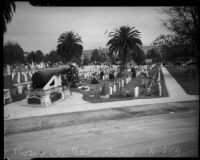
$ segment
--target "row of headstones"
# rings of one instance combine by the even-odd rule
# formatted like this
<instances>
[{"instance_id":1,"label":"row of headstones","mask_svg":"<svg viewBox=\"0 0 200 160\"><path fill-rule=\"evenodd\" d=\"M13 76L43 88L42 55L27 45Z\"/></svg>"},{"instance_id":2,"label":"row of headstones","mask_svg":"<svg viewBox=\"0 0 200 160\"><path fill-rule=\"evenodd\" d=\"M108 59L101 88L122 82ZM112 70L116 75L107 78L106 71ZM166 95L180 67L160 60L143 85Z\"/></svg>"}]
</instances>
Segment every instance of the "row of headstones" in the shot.
<instances>
[{"instance_id":1,"label":"row of headstones","mask_svg":"<svg viewBox=\"0 0 200 160\"><path fill-rule=\"evenodd\" d=\"M35 70L31 70L33 71L25 72L19 72L15 73L17 72L12 72L11 77L12 75L12 81L15 83L21 83L31 81L32 76L35 72Z\"/></svg>"},{"instance_id":2,"label":"row of headstones","mask_svg":"<svg viewBox=\"0 0 200 160\"><path fill-rule=\"evenodd\" d=\"M152 82L151 82L149 87L147 89L150 94L150 91L153 84L154 79L156 75L157 74L158 74L157 82L158 86L159 96L162 96L162 91L161 78L161 72L162 64L161 64L158 69L157 73L156 72L152 79Z\"/></svg>"},{"instance_id":3,"label":"row of headstones","mask_svg":"<svg viewBox=\"0 0 200 160\"><path fill-rule=\"evenodd\" d=\"M119 89L123 87L127 84L131 82L131 77L127 77L129 78L125 78L125 80L122 79L122 80L116 82L109 87L109 95L114 95L112 94L116 93L117 89ZM134 96L137 97L139 96L139 87L135 87L134 90Z\"/></svg>"},{"instance_id":4,"label":"row of headstones","mask_svg":"<svg viewBox=\"0 0 200 160\"><path fill-rule=\"evenodd\" d=\"M97 73L95 74L100 75L100 70L89 70L91 71L87 71L79 72L79 76L83 76L85 78L91 78L93 73ZM104 72L105 76L104 79L108 79L108 75L110 71L111 70L105 70ZM115 70L115 74L116 76L116 71L118 70Z\"/></svg>"}]
</instances>

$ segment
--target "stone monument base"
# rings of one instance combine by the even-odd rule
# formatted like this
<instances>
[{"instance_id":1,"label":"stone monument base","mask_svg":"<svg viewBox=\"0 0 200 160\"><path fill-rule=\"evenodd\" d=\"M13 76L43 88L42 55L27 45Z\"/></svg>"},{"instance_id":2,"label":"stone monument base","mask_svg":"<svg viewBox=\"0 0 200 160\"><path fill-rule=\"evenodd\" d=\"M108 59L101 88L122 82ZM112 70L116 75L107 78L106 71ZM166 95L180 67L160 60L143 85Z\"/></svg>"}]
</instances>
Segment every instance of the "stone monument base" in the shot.
<instances>
[{"instance_id":1,"label":"stone monument base","mask_svg":"<svg viewBox=\"0 0 200 160\"><path fill-rule=\"evenodd\" d=\"M27 102L28 104L32 104L44 106L47 106L54 102L59 100L63 100L64 98L64 93L62 89L62 87L59 87L45 91L39 90L35 91L37 90L32 90L27 97Z\"/></svg>"}]
</instances>

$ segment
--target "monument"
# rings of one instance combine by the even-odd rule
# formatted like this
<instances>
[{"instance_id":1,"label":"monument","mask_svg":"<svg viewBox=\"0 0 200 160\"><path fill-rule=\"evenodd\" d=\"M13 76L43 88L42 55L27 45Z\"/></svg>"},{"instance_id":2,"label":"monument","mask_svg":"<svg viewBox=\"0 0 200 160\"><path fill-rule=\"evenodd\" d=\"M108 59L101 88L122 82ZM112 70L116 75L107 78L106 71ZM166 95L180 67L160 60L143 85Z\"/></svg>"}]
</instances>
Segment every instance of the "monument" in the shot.
<instances>
[{"instance_id":1,"label":"monument","mask_svg":"<svg viewBox=\"0 0 200 160\"><path fill-rule=\"evenodd\" d=\"M32 77L32 85L28 93L27 98L27 103L30 104L34 104L43 106L47 106L56 101L64 99L64 95L62 83L61 76L62 75L67 73L67 67L63 68L51 68L40 70L34 73Z\"/></svg>"}]
</instances>

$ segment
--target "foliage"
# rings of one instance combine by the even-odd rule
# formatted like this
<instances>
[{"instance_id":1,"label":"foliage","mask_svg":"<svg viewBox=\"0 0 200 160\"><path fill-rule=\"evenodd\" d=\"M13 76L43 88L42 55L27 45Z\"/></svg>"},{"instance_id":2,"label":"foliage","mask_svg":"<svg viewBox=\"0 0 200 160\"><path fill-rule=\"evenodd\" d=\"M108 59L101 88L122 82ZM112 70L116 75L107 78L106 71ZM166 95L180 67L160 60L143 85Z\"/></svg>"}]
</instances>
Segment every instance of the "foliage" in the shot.
<instances>
[{"instance_id":1,"label":"foliage","mask_svg":"<svg viewBox=\"0 0 200 160\"><path fill-rule=\"evenodd\" d=\"M109 94L109 85L106 83L104 83L102 89L101 93L100 94L100 95L104 95L104 96Z\"/></svg>"},{"instance_id":2,"label":"foliage","mask_svg":"<svg viewBox=\"0 0 200 160\"><path fill-rule=\"evenodd\" d=\"M139 48L136 50L132 50L131 53L133 54L131 54L135 62L140 65L145 63L145 54L143 50Z\"/></svg>"},{"instance_id":3,"label":"foliage","mask_svg":"<svg viewBox=\"0 0 200 160\"><path fill-rule=\"evenodd\" d=\"M61 34L58 39L57 51L59 55L64 59L62 60L76 62L80 63L81 53L82 55L83 46L79 43L82 43L82 40L80 36L76 33L76 35L73 31L69 31Z\"/></svg>"},{"instance_id":4,"label":"foliage","mask_svg":"<svg viewBox=\"0 0 200 160\"><path fill-rule=\"evenodd\" d=\"M92 77L91 82L89 83L94 84L99 84L99 82L96 77Z\"/></svg>"},{"instance_id":5,"label":"foliage","mask_svg":"<svg viewBox=\"0 0 200 160\"><path fill-rule=\"evenodd\" d=\"M134 30L135 27L130 28L129 26L122 26L118 29L115 29L115 31L109 33L109 37L111 37L111 39L107 42L107 46L109 46L109 51L115 55L118 55L120 60L122 60L123 63L122 66L125 66L127 62L131 60L131 53L131 51L135 50L134 51L138 50L142 44L142 42L139 37L140 33L138 30ZM134 52L132 52L132 53L136 53Z\"/></svg>"},{"instance_id":6,"label":"foliage","mask_svg":"<svg viewBox=\"0 0 200 160\"><path fill-rule=\"evenodd\" d=\"M98 49L94 49L92 52L92 56L91 57L90 62L96 63L97 62L105 62L106 60L106 56L101 53L100 53Z\"/></svg>"},{"instance_id":7,"label":"foliage","mask_svg":"<svg viewBox=\"0 0 200 160\"><path fill-rule=\"evenodd\" d=\"M199 15L198 16L199 7L197 6L173 6L175 7L170 7L162 8L161 12L166 15L168 16L168 18L164 20L162 20L162 25L170 31L172 31L183 43L184 44L189 44L199 50L199 43L200 45L199 38Z\"/></svg>"},{"instance_id":8,"label":"foliage","mask_svg":"<svg viewBox=\"0 0 200 160\"><path fill-rule=\"evenodd\" d=\"M49 52L51 53L44 55L44 60L45 62L49 62L54 63L62 61L62 59L58 54L56 50L52 50L52 51Z\"/></svg>"},{"instance_id":9,"label":"foliage","mask_svg":"<svg viewBox=\"0 0 200 160\"><path fill-rule=\"evenodd\" d=\"M117 58L116 56L115 56L110 52L107 54L110 59L111 64L116 64Z\"/></svg>"},{"instance_id":10,"label":"foliage","mask_svg":"<svg viewBox=\"0 0 200 160\"><path fill-rule=\"evenodd\" d=\"M117 74L117 78L121 78L125 76L125 73L123 72L118 72Z\"/></svg>"},{"instance_id":11,"label":"foliage","mask_svg":"<svg viewBox=\"0 0 200 160\"><path fill-rule=\"evenodd\" d=\"M153 44L156 48L161 54L162 59L165 61L174 61L178 58L180 57L184 57L185 60L189 60L191 56L192 57L197 57L197 55L198 53L196 49L191 47L189 44L184 44L177 36L169 35L159 35L153 42Z\"/></svg>"},{"instance_id":12,"label":"foliage","mask_svg":"<svg viewBox=\"0 0 200 160\"><path fill-rule=\"evenodd\" d=\"M34 62L35 63L39 63L43 61L45 57L42 51L41 50L37 50L35 53L34 51L30 52L30 53L27 57L27 61L30 63Z\"/></svg>"},{"instance_id":13,"label":"foliage","mask_svg":"<svg viewBox=\"0 0 200 160\"><path fill-rule=\"evenodd\" d=\"M3 12L2 10L3 16L3 32L4 34L7 30L7 26L6 25L11 22L14 11L15 13L16 7L15 2L13 1L3 1Z\"/></svg>"},{"instance_id":14,"label":"foliage","mask_svg":"<svg viewBox=\"0 0 200 160\"><path fill-rule=\"evenodd\" d=\"M196 6L177 6L173 7L170 7L162 8L161 12L166 15L168 16L167 19L162 20L162 25L167 29L173 33L170 35L161 35L156 38L153 42L153 45L159 47L162 53L162 56L165 61L173 61L180 57L185 57L185 59L189 59L189 57L193 57L193 56L199 59L199 43L200 45L199 38L199 17L198 12L199 8Z\"/></svg>"},{"instance_id":15,"label":"foliage","mask_svg":"<svg viewBox=\"0 0 200 160\"><path fill-rule=\"evenodd\" d=\"M90 61L88 57L85 55L83 61L83 65L89 65Z\"/></svg>"},{"instance_id":16,"label":"foliage","mask_svg":"<svg viewBox=\"0 0 200 160\"><path fill-rule=\"evenodd\" d=\"M154 48L151 49L150 48L147 52L146 57L148 59L152 59L153 62L160 62L161 58L161 56L159 52L158 53L158 49Z\"/></svg>"},{"instance_id":17,"label":"foliage","mask_svg":"<svg viewBox=\"0 0 200 160\"><path fill-rule=\"evenodd\" d=\"M24 52L22 48L18 43L9 41L5 44L4 49L4 63L7 64L22 63L24 63Z\"/></svg>"},{"instance_id":18,"label":"foliage","mask_svg":"<svg viewBox=\"0 0 200 160\"><path fill-rule=\"evenodd\" d=\"M67 68L67 73L66 74L67 78L67 82L70 83L70 87L75 88L77 88L77 83L79 83L80 79L78 75L78 70L75 66L71 66L68 70Z\"/></svg>"}]
</instances>

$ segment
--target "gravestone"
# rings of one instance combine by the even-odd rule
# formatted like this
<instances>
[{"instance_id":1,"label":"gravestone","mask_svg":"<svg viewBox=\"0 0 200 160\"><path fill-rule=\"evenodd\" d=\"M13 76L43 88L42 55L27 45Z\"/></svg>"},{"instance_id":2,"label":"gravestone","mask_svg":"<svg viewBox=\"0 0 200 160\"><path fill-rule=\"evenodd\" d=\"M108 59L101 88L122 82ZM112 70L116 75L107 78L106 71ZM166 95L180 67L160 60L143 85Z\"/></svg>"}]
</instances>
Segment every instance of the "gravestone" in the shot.
<instances>
[{"instance_id":1,"label":"gravestone","mask_svg":"<svg viewBox=\"0 0 200 160\"><path fill-rule=\"evenodd\" d=\"M134 92L134 96L136 99L139 95L139 87L135 87Z\"/></svg>"},{"instance_id":2,"label":"gravestone","mask_svg":"<svg viewBox=\"0 0 200 160\"><path fill-rule=\"evenodd\" d=\"M12 72L12 79L13 79L16 73L14 72Z\"/></svg>"},{"instance_id":3,"label":"gravestone","mask_svg":"<svg viewBox=\"0 0 200 160\"><path fill-rule=\"evenodd\" d=\"M111 85L109 88L109 94L112 95L113 93L113 89Z\"/></svg>"},{"instance_id":4,"label":"gravestone","mask_svg":"<svg viewBox=\"0 0 200 160\"><path fill-rule=\"evenodd\" d=\"M121 87L121 82L119 80L118 85L119 90Z\"/></svg>"},{"instance_id":5,"label":"gravestone","mask_svg":"<svg viewBox=\"0 0 200 160\"><path fill-rule=\"evenodd\" d=\"M124 80L121 81L121 86L124 87Z\"/></svg>"},{"instance_id":6,"label":"gravestone","mask_svg":"<svg viewBox=\"0 0 200 160\"><path fill-rule=\"evenodd\" d=\"M11 70L10 65L7 65L7 74L11 75L9 74L11 74Z\"/></svg>"},{"instance_id":7,"label":"gravestone","mask_svg":"<svg viewBox=\"0 0 200 160\"><path fill-rule=\"evenodd\" d=\"M113 93L117 92L116 91L116 85L114 83L113 88Z\"/></svg>"},{"instance_id":8,"label":"gravestone","mask_svg":"<svg viewBox=\"0 0 200 160\"><path fill-rule=\"evenodd\" d=\"M20 83L20 72L18 72L17 75L17 83Z\"/></svg>"}]
</instances>

